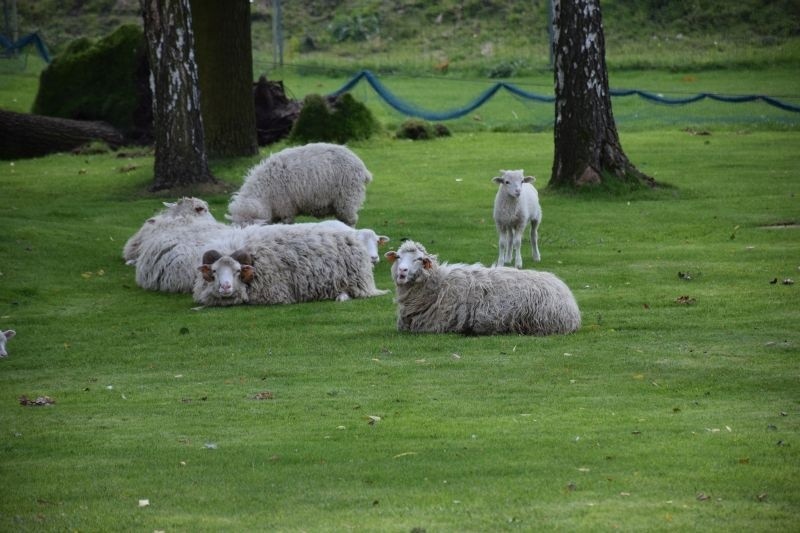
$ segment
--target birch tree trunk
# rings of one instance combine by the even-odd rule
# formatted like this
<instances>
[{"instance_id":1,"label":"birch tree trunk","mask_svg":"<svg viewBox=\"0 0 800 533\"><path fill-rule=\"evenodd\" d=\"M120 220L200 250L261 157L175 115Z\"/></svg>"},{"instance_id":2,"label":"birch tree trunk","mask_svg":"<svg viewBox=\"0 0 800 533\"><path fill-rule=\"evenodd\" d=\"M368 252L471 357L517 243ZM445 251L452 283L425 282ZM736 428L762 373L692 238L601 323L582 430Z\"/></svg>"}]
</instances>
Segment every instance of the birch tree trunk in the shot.
<instances>
[{"instance_id":1,"label":"birch tree trunk","mask_svg":"<svg viewBox=\"0 0 800 533\"><path fill-rule=\"evenodd\" d=\"M599 0L554 0L554 34L553 47L555 66L555 154L549 188L579 188L590 185L610 184L611 181L623 182L628 186L656 186L655 181L638 170L629 160L622 149L613 116L605 58L605 45Z\"/></svg>"},{"instance_id":2,"label":"birch tree trunk","mask_svg":"<svg viewBox=\"0 0 800 533\"><path fill-rule=\"evenodd\" d=\"M225 2L217 0L190 0L202 104L201 108L207 153L209 157L224 157L251 156L258 152L253 94L253 79L250 5L249 0L232 0Z\"/></svg>"},{"instance_id":3,"label":"birch tree trunk","mask_svg":"<svg viewBox=\"0 0 800 533\"><path fill-rule=\"evenodd\" d=\"M198 74L194 56L194 47L189 0L140 0L143 16L150 68L150 83L153 96L153 130L155 154L153 191L177 187L186 187L203 183L216 182L209 168L205 149L204 134L200 106Z\"/></svg>"}]
</instances>

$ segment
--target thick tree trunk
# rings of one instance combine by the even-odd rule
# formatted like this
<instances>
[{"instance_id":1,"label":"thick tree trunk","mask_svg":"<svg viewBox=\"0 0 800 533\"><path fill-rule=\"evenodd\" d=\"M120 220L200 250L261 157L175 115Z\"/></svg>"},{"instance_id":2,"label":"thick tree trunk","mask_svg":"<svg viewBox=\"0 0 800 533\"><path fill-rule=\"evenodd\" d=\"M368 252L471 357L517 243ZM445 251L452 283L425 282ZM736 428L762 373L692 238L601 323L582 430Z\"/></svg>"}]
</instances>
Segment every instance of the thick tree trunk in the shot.
<instances>
[{"instance_id":1,"label":"thick tree trunk","mask_svg":"<svg viewBox=\"0 0 800 533\"><path fill-rule=\"evenodd\" d=\"M253 74L249 0L235 0L227 2L216 0L191 0L192 17L198 66L206 147L209 157L224 157L249 156L257 153L255 114L252 94Z\"/></svg>"},{"instance_id":2,"label":"thick tree trunk","mask_svg":"<svg viewBox=\"0 0 800 533\"><path fill-rule=\"evenodd\" d=\"M0 159L15 159L41 156L51 153L71 150L92 141L102 141L114 148L124 144L124 135L106 122L83 121L37 115L17 113L0 109Z\"/></svg>"},{"instance_id":3,"label":"thick tree trunk","mask_svg":"<svg viewBox=\"0 0 800 533\"><path fill-rule=\"evenodd\" d=\"M597 185L615 180L633 185L655 186L655 181L638 170L628 159L621 146L613 116L605 58L605 46L599 0L554 0L555 20L555 33L553 44L555 63L555 153L551 179L548 188L578 188L588 185Z\"/></svg>"},{"instance_id":4,"label":"thick tree trunk","mask_svg":"<svg viewBox=\"0 0 800 533\"><path fill-rule=\"evenodd\" d=\"M155 153L153 190L192 186L197 184L215 182L208 165L200 107L197 69L194 56L194 47L189 0L140 0L142 8L151 74L150 81L153 97L153 132Z\"/></svg>"}]
</instances>

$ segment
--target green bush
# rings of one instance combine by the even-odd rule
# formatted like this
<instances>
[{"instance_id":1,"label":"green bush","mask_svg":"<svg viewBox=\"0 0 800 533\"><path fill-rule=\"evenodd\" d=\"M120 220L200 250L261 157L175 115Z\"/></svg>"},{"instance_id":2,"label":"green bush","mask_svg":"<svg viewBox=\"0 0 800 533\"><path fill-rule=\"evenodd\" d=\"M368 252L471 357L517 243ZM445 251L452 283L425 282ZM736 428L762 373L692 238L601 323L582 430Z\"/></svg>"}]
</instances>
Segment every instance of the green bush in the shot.
<instances>
[{"instance_id":1,"label":"green bush","mask_svg":"<svg viewBox=\"0 0 800 533\"><path fill-rule=\"evenodd\" d=\"M302 109L288 140L293 143L324 142L333 142L342 144L352 140L363 140L370 137L379 130L379 124L367 107L353 98L348 92L330 102L324 97L317 94L308 94L304 100Z\"/></svg>"},{"instance_id":2,"label":"green bush","mask_svg":"<svg viewBox=\"0 0 800 533\"><path fill-rule=\"evenodd\" d=\"M438 137L446 137L451 136L450 130L444 125L440 123L432 124L426 121L418 119L409 119L403 122L396 133L396 138L400 139L421 140L426 140Z\"/></svg>"},{"instance_id":3,"label":"green bush","mask_svg":"<svg viewBox=\"0 0 800 533\"><path fill-rule=\"evenodd\" d=\"M95 42L85 38L78 39L70 43L41 74L39 88L33 107L33 113L51 116L85 120L101 120L109 123L128 135L147 125L137 124L137 107L144 96L138 74L146 63L146 48L143 32L137 25L126 25L119 28L112 34Z\"/></svg>"}]
</instances>

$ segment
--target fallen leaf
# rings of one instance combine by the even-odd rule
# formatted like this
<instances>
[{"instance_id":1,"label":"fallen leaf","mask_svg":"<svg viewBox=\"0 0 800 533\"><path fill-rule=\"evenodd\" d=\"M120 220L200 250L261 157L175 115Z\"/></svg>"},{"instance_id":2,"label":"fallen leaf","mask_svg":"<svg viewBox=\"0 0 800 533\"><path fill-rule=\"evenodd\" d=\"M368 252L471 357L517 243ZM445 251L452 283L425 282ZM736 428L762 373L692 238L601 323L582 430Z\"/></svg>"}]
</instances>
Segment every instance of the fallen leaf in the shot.
<instances>
[{"instance_id":1,"label":"fallen leaf","mask_svg":"<svg viewBox=\"0 0 800 533\"><path fill-rule=\"evenodd\" d=\"M794 282L793 280L789 278L785 278L782 282L783 285L790 285L794 284Z\"/></svg>"},{"instance_id":2,"label":"fallen leaf","mask_svg":"<svg viewBox=\"0 0 800 533\"><path fill-rule=\"evenodd\" d=\"M139 500L138 501L138 505L141 509L141 507L146 507L150 505L150 503L149 499L141 499Z\"/></svg>"},{"instance_id":3,"label":"fallen leaf","mask_svg":"<svg viewBox=\"0 0 800 533\"><path fill-rule=\"evenodd\" d=\"M369 426L370 425L375 425L381 421L381 417L377 416L369 415L367 417Z\"/></svg>"},{"instance_id":4,"label":"fallen leaf","mask_svg":"<svg viewBox=\"0 0 800 533\"><path fill-rule=\"evenodd\" d=\"M696 495L696 499L699 501L706 501L711 499L711 496L708 495L703 492L698 492Z\"/></svg>"},{"instance_id":5,"label":"fallen leaf","mask_svg":"<svg viewBox=\"0 0 800 533\"><path fill-rule=\"evenodd\" d=\"M766 501L768 494L766 493L761 493L756 496L756 500L759 502L761 502Z\"/></svg>"},{"instance_id":6,"label":"fallen leaf","mask_svg":"<svg viewBox=\"0 0 800 533\"><path fill-rule=\"evenodd\" d=\"M55 400L48 396L42 396L38 397L34 400L29 399L27 396L23 395L24 396L19 397L19 401L20 405L25 406L44 406L54 404Z\"/></svg>"},{"instance_id":7,"label":"fallen leaf","mask_svg":"<svg viewBox=\"0 0 800 533\"><path fill-rule=\"evenodd\" d=\"M253 399L258 400L269 400L274 399L274 394L270 391L264 391L257 393L253 398Z\"/></svg>"},{"instance_id":8,"label":"fallen leaf","mask_svg":"<svg viewBox=\"0 0 800 533\"><path fill-rule=\"evenodd\" d=\"M692 305L696 303L695 299L687 295L683 295L676 298L675 302L679 304L686 305Z\"/></svg>"},{"instance_id":9,"label":"fallen leaf","mask_svg":"<svg viewBox=\"0 0 800 533\"><path fill-rule=\"evenodd\" d=\"M403 452L392 457L395 459L406 456L415 455L417 455L417 452Z\"/></svg>"}]
</instances>

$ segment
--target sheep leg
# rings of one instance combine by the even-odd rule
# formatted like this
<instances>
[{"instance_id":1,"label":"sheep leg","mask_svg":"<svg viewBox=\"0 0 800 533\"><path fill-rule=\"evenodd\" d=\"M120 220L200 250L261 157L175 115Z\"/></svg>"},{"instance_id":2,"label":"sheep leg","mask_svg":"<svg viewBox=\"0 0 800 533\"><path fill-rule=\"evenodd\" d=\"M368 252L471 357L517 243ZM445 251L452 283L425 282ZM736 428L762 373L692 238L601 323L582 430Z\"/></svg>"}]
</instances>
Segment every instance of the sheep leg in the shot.
<instances>
[{"instance_id":1,"label":"sheep leg","mask_svg":"<svg viewBox=\"0 0 800 533\"><path fill-rule=\"evenodd\" d=\"M538 246L538 232L539 220L531 220L531 226L530 233L532 253L533 260L537 262L541 260L540 254Z\"/></svg>"},{"instance_id":2,"label":"sheep leg","mask_svg":"<svg viewBox=\"0 0 800 533\"><path fill-rule=\"evenodd\" d=\"M522 241L522 231L515 230L513 233L513 253L515 258L514 262L516 269L521 269L522 267L521 245Z\"/></svg>"},{"instance_id":3,"label":"sheep leg","mask_svg":"<svg viewBox=\"0 0 800 533\"><path fill-rule=\"evenodd\" d=\"M498 249L499 253L497 261L495 266L504 266L508 260L508 248L510 240L505 229L503 228L498 228L498 232L499 236L498 241Z\"/></svg>"}]
</instances>

